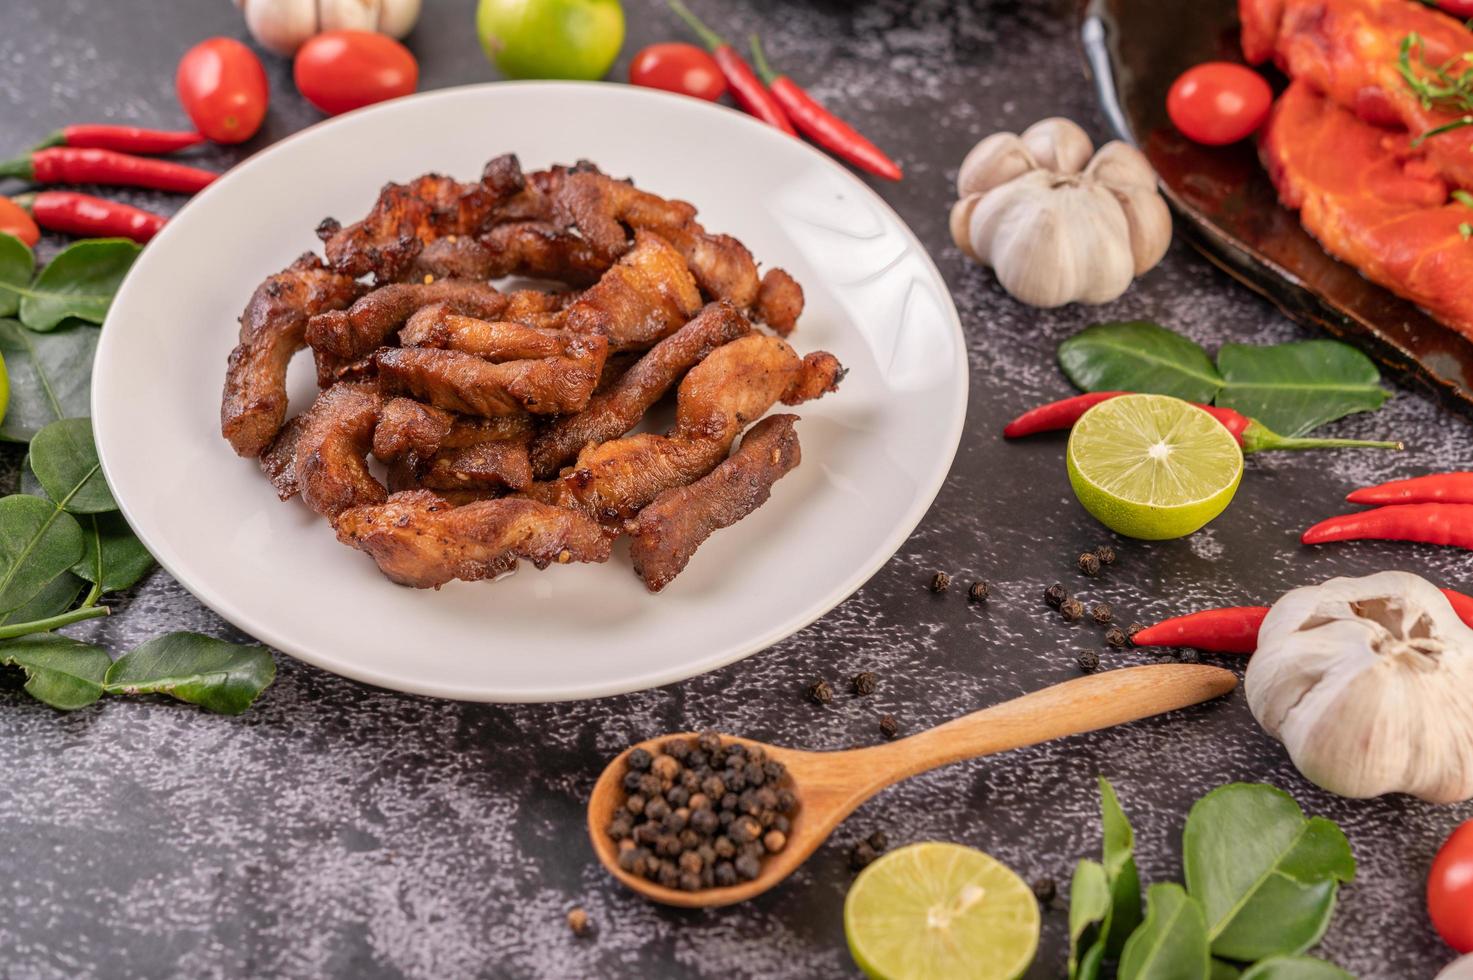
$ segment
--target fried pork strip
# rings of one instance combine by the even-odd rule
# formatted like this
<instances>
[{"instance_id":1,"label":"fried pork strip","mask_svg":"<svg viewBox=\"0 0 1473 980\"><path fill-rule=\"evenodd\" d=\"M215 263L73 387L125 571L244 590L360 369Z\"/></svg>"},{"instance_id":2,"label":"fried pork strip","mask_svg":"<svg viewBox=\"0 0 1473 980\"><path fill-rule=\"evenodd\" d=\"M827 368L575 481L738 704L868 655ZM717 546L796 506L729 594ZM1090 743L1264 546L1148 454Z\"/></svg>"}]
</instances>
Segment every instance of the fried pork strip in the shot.
<instances>
[{"instance_id":1,"label":"fried pork strip","mask_svg":"<svg viewBox=\"0 0 1473 980\"><path fill-rule=\"evenodd\" d=\"M589 336L560 330L537 328L509 320L491 320L462 315L442 303L422 308L413 315L400 333L400 341L404 346L448 349L474 354L491 361L503 361L576 355L588 342Z\"/></svg>"},{"instance_id":2,"label":"fried pork strip","mask_svg":"<svg viewBox=\"0 0 1473 980\"><path fill-rule=\"evenodd\" d=\"M305 345L305 331L310 315L344 307L356 300L362 289L352 278L325 269L318 257L309 253L296 260L290 267L266 279L253 293L240 320L239 342L229 357L221 409L221 432L240 456L257 457L268 447L284 423L288 404L286 374L291 357Z\"/></svg>"},{"instance_id":3,"label":"fried pork strip","mask_svg":"<svg viewBox=\"0 0 1473 980\"><path fill-rule=\"evenodd\" d=\"M685 324L701 307L700 293L681 256L661 236L637 232L634 246L593 286L583 292L562 314L561 323L567 329L581 333L605 333L616 350L648 347Z\"/></svg>"},{"instance_id":4,"label":"fried pork strip","mask_svg":"<svg viewBox=\"0 0 1473 980\"><path fill-rule=\"evenodd\" d=\"M436 453L455 425L456 417L449 412L407 398L397 397L388 400L382 407L372 438L372 450L375 457L385 463L408 461L413 465L421 460L427 460Z\"/></svg>"},{"instance_id":5,"label":"fried pork strip","mask_svg":"<svg viewBox=\"0 0 1473 980\"><path fill-rule=\"evenodd\" d=\"M786 337L792 333L803 310L805 301L801 285L783 269L772 268L762 277L755 304L755 309L758 317L780 335Z\"/></svg>"},{"instance_id":6,"label":"fried pork strip","mask_svg":"<svg viewBox=\"0 0 1473 980\"><path fill-rule=\"evenodd\" d=\"M336 270L354 277L372 273L381 281L392 281L405 272L428 242L449 235L476 235L490 222L498 205L505 203L525 187L525 179L515 155L506 154L488 162L478 183L463 184L443 175L425 174L406 185L386 184L368 217L346 228L331 217L318 225L318 236L323 240L329 264Z\"/></svg>"},{"instance_id":7,"label":"fried pork strip","mask_svg":"<svg viewBox=\"0 0 1473 980\"><path fill-rule=\"evenodd\" d=\"M370 555L393 582L418 588L436 588L453 579L473 581L496 576L514 568L520 557L542 568L554 562L603 562L609 557L611 540L596 523L579 514L524 499L507 498L474 502L455 507L430 490L396 492L387 502L343 511L336 525L339 540Z\"/></svg>"},{"instance_id":8,"label":"fried pork strip","mask_svg":"<svg viewBox=\"0 0 1473 980\"><path fill-rule=\"evenodd\" d=\"M634 427L644 415L683 375L715 349L752 331L749 322L728 303L720 301L707 305L694 319L660 342L602 392L596 393L582 412L558 418L533 441L531 452L533 473L540 479L549 479L586 446L619 437Z\"/></svg>"},{"instance_id":9,"label":"fried pork strip","mask_svg":"<svg viewBox=\"0 0 1473 980\"><path fill-rule=\"evenodd\" d=\"M382 503L387 497L385 489L368 470L366 458L371 448L383 400L372 384L341 383L320 394L310 409L302 416L293 451L293 467L303 501L314 511L335 522L340 513L351 507Z\"/></svg>"},{"instance_id":10,"label":"fried pork strip","mask_svg":"<svg viewBox=\"0 0 1473 980\"><path fill-rule=\"evenodd\" d=\"M430 282L389 284L369 292L347 309L315 315L308 320L306 340L314 349L349 359L362 358L372 353L415 312L433 304L460 314L492 319L511 318L532 313L553 312L561 307L558 295L534 291L505 294L487 283L470 280L441 279Z\"/></svg>"},{"instance_id":11,"label":"fried pork strip","mask_svg":"<svg viewBox=\"0 0 1473 980\"><path fill-rule=\"evenodd\" d=\"M584 448L571 468L553 482L534 484L527 493L531 498L581 511L607 523L618 523L631 517L667 489L692 483L716 467L726 456L739 433L778 401L794 405L836 388L844 372L833 355L819 351L802 359L781 339L755 333L722 346L689 372L678 389L676 425L668 435L638 434Z\"/></svg>"},{"instance_id":12,"label":"fried pork strip","mask_svg":"<svg viewBox=\"0 0 1473 980\"><path fill-rule=\"evenodd\" d=\"M305 416L296 416L285 423L275 438L259 458L259 465L276 491L279 498L284 501L297 494L298 488L294 459L297 439L304 421Z\"/></svg>"},{"instance_id":13,"label":"fried pork strip","mask_svg":"<svg viewBox=\"0 0 1473 980\"><path fill-rule=\"evenodd\" d=\"M592 285L612 265L612 261L596 253L586 241L542 221L525 221L494 226L480 237L450 236L427 243L412 268L410 278L417 279L426 274L476 279L494 279L513 276L556 280L577 287Z\"/></svg>"},{"instance_id":14,"label":"fried pork strip","mask_svg":"<svg viewBox=\"0 0 1473 980\"><path fill-rule=\"evenodd\" d=\"M699 546L716 531L737 523L768 500L774 483L801 463L801 452L794 426L798 416L783 414L763 418L743 437L739 448L707 475L688 485L665 490L638 514L632 523L631 557L635 569L651 592L659 592L683 571Z\"/></svg>"},{"instance_id":15,"label":"fried pork strip","mask_svg":"<svg viewBox=\"0 0 1473 980\"><path fill-rule=\"evenodd\" d=\"M517 415L527 411L534 414L561 414L581 411L588 403L609 348L606 337L591 334L568 346L568 355L497 363L460 351L413 347L381 349L374 357L380 384L387 394L407 394L444 409L467 414L487 416Z\"/></svg>"},{"instance_id":16,"label":"fried pork strip","mask_svg":"<svg viewBox=\"0 0 1473 980\"><path fill-rule=\"evenodd\" d=\"M531 420L525 415L484 418L461 416L405 398L394 398L385 404L373 437L374 457L390 465L390 491L423 488L439 490L490 490L525 489L532 481L528 447L533 431Z\"/></svg>"}]
</instances>

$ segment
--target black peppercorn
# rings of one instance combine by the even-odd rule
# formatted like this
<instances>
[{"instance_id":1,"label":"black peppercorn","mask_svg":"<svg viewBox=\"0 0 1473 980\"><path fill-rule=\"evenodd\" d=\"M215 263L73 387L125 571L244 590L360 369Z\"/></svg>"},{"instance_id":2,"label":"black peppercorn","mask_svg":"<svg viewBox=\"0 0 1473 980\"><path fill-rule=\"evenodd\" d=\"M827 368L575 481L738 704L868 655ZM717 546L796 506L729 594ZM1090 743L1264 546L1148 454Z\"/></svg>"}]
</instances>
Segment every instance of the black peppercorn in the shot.
<instances>
[{"instance_id":1,"label":"black peppercorn","mask_svg":"<svg viewBox=\"0 0 1473 980\"><path fill-rule=\"evenodd\" d=\"M1094 672L1100 665L1100 658L1098 653L1091 650L1081 652L1078 656L1077 661L1079 669L1086 673Z\"/></svg>"},{"instance_id":2,"label":"black peppercorn","mask_svg":"<svg viewBox=\"0 0 1473 980\"><path fill-rule=\"evenodd\" d=\"M708 731L699 735L697 739L697 748L708 755L713 755L720 751L721 745L720 737L717 733Z\"/></svg>"},{"instance_id":3,"label":"black peppercorn","mask_svg":"<svg viewBox=\"0 0 1473 980\"><path fill-rule=\"evenodd\" d=\"M1117 626L1111 626L1105 633L1104 637L1106 642L1112 647L1119 649L1123 648L1129 643L1128 638L1125 632Z\"/></svg>"},{"instance_id":4,"label":"black peppercorn","mask_svg":"<svg viewBox=\"0 0 1473 980\"><path fill-rule=\"evenodd\" d=\"M1065 621L1072 622L1078 621L1084 614L1085 608L1082 602L1074 598L1066 598L1060 607L1060 614Z\"/></svg>"},{"instance_id":5,"label":"black peppercorn","mask_svg":"<svg viewBox=\"0 0 1473 980\"><path fill-rule=\"evenodd\" d=\"M691 751L691 744L685 739L670 739L663 746L664 753L683 763L686 761Z\"/></svg>"},{"instance_id":6,"label":"black peppercorn","mask_svg":"<svg viewBox=\"0 0 1473 980\"><path fill-rule=\"evenodd\" d=\"M1179 663L1186 664L1195 664L1200 663L1201 658L1199 652L1193 648L1182 648L1177 650L1175 658Z\"/></svg>"},{"instance_id":7,"label":"black peppercorn","mask_svg":"<svg viewBox=\"0 0 1473 980\"><path fill-rule=\"evenodd\" d=\"M1044 598L1047 605L1053 608L1058 609L1069 597L1067 591L1063 588L1061 584L1056 583L1047 588L1044 593Z\"/></svg>"},{"instance_id":8,"label":"black peppercorn","mask_svg":"<svg viewBox=\"0 0 1473 980\"><path fill-rule=\"evenodd\" d=\"M656 841L655 848L656 852L664 857L677 857L683 849L683 845L678 837L673 835L663 835Z\"/></svg>"},{"instance_id":9,"label":"black peppercorn","mask_svg":"<svg viewBox=\"0 0 1473 980\"><path fill-rule=\"evenodd\" d=\"M688 769L695 770L703 769L709 767L709 758L706 752L698 749L691 752L686 758L685 763Z\"/></svg>"},{"instance_id":10,"label":"black peppercorn","mask_svg":"<svg viewBox=\"0 0 1473 980\"><path fill-rule=\"evenodd\" d=\"M662 794L662 783L659 777L651 773L647 772L640 775L638 790L640 794L648 798L652 798Z\"/></svg>"},{"instance_id":11,"label":"black peppercorn","mask_svg":"<svg viewBox=\"0 0 1473 980\"><path fill-rule=\"evenodd\" d=\"M628 767L633 770L642 771L648 770L651 766L653 759L652 755L648 751L643 748L635 748L630 753L627 759Z\"/></svg>"},{"instance_id":12,"label":"black peppercorn","mask_svg":"<svg viewBox=\"0 0 1473 980\"><path fill-rule=\"evenodd\" d=\"M851 869L858 871L872 863L878 856L873 847L866 841L861 841L852 848L849 855L849 862Z\"/></svg>"},{"instance_id":13,"label":"black peppercorn","mask_svg":"<svg viewBox=\"0 0 1473 980\"><path fill-rule=\"evenodd\" d=\"M637 816L644 812L646 802L644 797L638 794L632 794L625 800L625 807L629 813Z\"/></svg>"},{"instance_id":14,"label":"black peppercorn","mask_svg":"<svg viewBox=\"0 0 1473 980\"><path fill-rule=\"evenodd\" d=\"M779 811L786 814L794 811L797 806L797 796L792 790L785 788L777 790L776 799L776 806Z\"/></svg>"},{"instance_id":15,"label":"black peppercorn","mask_svg":"<svg viewBox=\"0 0 1473 980\"><path fill-rule=\"evenodd\" d=\"M768 781L773 782L781 781L786 775L787 771L785 765L775 760L768 760L763 763L763 767L765 775Z\"/></svg>"},{"instance_id":16,"label":"black peppercorn","mask_svg":"<svg viewBox=\"0 0 1473 980\"><path fill-rule=\"evenodd\" d=\"M749 854L744 854L736 858L734 865L737 875L746 880L755 880L760 872L760 862L758 858Z\"/></svg>"},{"instance_id":17,"label":"black peppercorn","mask_svg":"<svg viewBox=\"0 0 1473 980\"><path fill-rule=\"evenodd\" d=\"M680 874L676 865L667 859L660 863L658 874L658 883L662 886L668 888L678 888Z\"/></svg>"},{"instance_id":18,"label":"black peppercorn","mask_svg":"<svg viewBox=\"0 0 1473 980\"><path fill-rule=\"evenodd\" d=\"M762 837L762 842L764 847L768 853L776 853L781 851L785 847L787 840L785 833L777 830L770 830Z\"/></svg>"},{"instance_id":19,"label":"black peppercorn","mask_svg":"<svg viewBox=\"0 0 1473 980\"><path fill-rule=\"evenodd\" d=\"M894 715L888 714L882 716L879 722L879 727L882 734L887 738L894 739L898 733L899 729L898 723Z\"/></svg>"},{"instance_id":20,"label":"black peppercorn","mask_svg":"<svg viewBox=\"0 0 1473 980\"><path fill-rule=\"evenodd\" d=\"M566 920L571 931L580 938L588 935L591 929L590 920L585 910L580 907L575 907L566 914Z\"/></svg>"},{"instance_id":21,"label":"black peppercorn","mask_svg":"<svg viewBox=\"0 0 1473 980\"><path fill-rule=\"evenodd\" d=\"M761 765L766 761L766 752L759 746L754 745L747 747L746 756L749 763Z\"/></svg>"},{"instance_id":22,"label":"black peppercorn","mask_svg":"<svg viewBox=\"0 0 1473 980\"><path fill-rule=\"evenodd\" d=\"M784 833L789 833L791 828L790 819L779 812L773 818L771 827Z\"/></svg>"},{"instance_id":23,"label":"black peppercorn","mask_svg":"<svg viewBox=\"0 0 1473 980\"><path fill-rule=\"evenodd\" d=\"M1101 602L1093 605L1090 610L1093 620L1100 625L1105 625L1110 623L1113 618L1113 613L1112 609L1108 603Z\"/></svg>"},{"instance_id":24,"label":"black peppercorn","mask_svg":"<svg viewBox=\"0 0 1473 980\"><path fill-rule=\"evenodd\" d=\"M929 586L931 592L938 594L947 592L950 586L951 581L951 577L948 573L938 571L934 575Z\"/></svg>"},{"instance_id":25,"label":"black peppercorn","mask_svg":"<svg viewBox=\"0 0 1473 980\"><path fill-rule=\"evenodd\" d=\"M715 800L719 800L726 794L727 790L725 783L720 776L712 775L707 777L702 781L701 788L703 793L710 798Z\"/></svg>"},{"instance_id":26,"label":"black peppercorn","mask_svg":"<svg viewBox=\"0 0 1473 980\"><path fill-rule=\"evenodd\" d=\"M811 684L807 689L807 696L810 701L820 705L829 705L833 699L832 689L827 681L821 679Z\"/></svg>"},{"instance_id":27,"label":"black peppercorn","mask_svg":"<svg viewBox=\"0 0 1473 980\"><path fill-rule=\"evenodd\" d=\"M671 811L671 807L663 798L655 797L647 802L644 807L644 814L650 820L658 822L663 820Z\"/></svg>"},{"instance_id":28,"label":"black peppercorn","mask_svg":"<svg viewBox=\"0 0 1473 980\"><path fill-rule=\"evenodd\" d=\"M734 866L730 861L720 861L714 868L713 876L715 884L719 887L729 887L736 884L737 876Z\"/></svg>"},{"instance_id":29,"label":"black peppercorn","mask_svg":"<svg viewBox=\"0 0 1473 980\"><path fill-rule=\"evenodd\" d=\"M736 768L726 769L722 774L722 779L726 784L729 791L740 792L746 787L746 778L743 770Z\"/></svg>"},{"instance_id":30,"label":"black peppercorn","mask_svg":"<svg viewBox=\"0 0 1473 980\"><path fill-rule=\"evenodd\" d=\"M687 804L693 811L708 810L712 809L712 801L704 792L696 792L690 796Z\"/></svg>"},{"instance_id":31,"label":"black peppercorn","mask_svg":"<svg viewBox=\"0 0 1473 980\"><path fill-rule=\"evenodd\" d=\"M698 872L681 872L679 879L679 888L684 891L694 892L700 890L702 886L700 876Z\"/></svg>"},{"instance_id":32,"label":"black peppercorn","mask_svg":"<svg viewBox=\"0 0 1473 980\"><path fill-rule=\"evenodd\" d=\"M678 865L682 871L698 874L704 865L704 862L698 853L692 850L682 853L679 858Z\"/></svg>"},{"instance_id":33,"label":"black peppercorn","mask_svg":"<svg viewBox=\"0 0 1473 980\"><path fill-rule=\"evenodd\" d=\"M738 808L739 800L737 794L730 792L724 792L720 801L720 809L723 811L734 811Z\"/></svg>"},{"instance_id":34,"label":"black peppercorn","mask_svg":"<svg viewBox=\"0 0 1473 980\"><path fill-rule=\"evenodd\" d=\"M617 841L622 841L630 837L632 833L632 824L626 814L615 817L609 824L607 828L608 836Z\"/></svg>"},{"instance_id":35,"label":"black peppercorn","mask_svg":"<svg viewBox=\"0 0 1473 980\"><path fill-rule=\"evenodd\" d=\"M688 789L678 785L673 787L665 793L665 797L670 806L678 808L688 806L691 794Z\"/></svg>"},{"instance_id":36,"label":"black peppercorn","mask_svg":"<svg viewBox=\"0 0 1473 980\"><path fill-rule=\"evenodd\" d=\"M643 774L637 771L631 770L624 775L622 782L623 787L626 793L633 793L638 791Z\"/></svg>"},{"instance_id":37,"label":"black peppercorn","mask_svg":"<svg viewBox=\"0 0 1473 980\"><path fill-rule=\"evenodd\" d=\"M759 822L749 816L744 815L733 821L728 833L731 839L738 844L745 844L756 840L760 835L762 829Z\"/></svg>"},{"instance_id":38,"label":"black peppercorn","mask_svg":"<svg viewBox=\"0 0 1473 980\"><path fill-rule=\"evenodd\" d=\"M1095 555L1103 565L1109 566L1115 564L1117 557L1115 549L1108 545L1102 545L1095 549Z\"/></svg>"},{"instance_id":39,"label":"black peppercorn","mask_svg":"<svg viewBox=\"0 0 1473 980\"><path fill-rule=\"evenodd\" d=\"M722 835L715 838L713 845L713 849L719 858L731 858L736 852L736 845L728 836Z\"/></svg>"},{"instance_id":40,"label":"black peppercorn","mask_svg":"<svg viewBox=\"0 0 1473 980\"><path fill-rule=\"evenodd\" d=\"M639 874L642 866L644 850L636 847L631 849L621 851L618 860L619 867L624 871L632 873Z\"/></svg>"},{"instance_id":41,"label":"black peppercorn","mask_svg":"<svg viewBox=\"0 0 1473 980\"><path fill-rule=\"evenodd\" d=\"M988 583L984 581L975 581L970 586L968 590L968 599L973 602L979 602L987 600L989 596L990 590Z\"/></svg>"},{"instance_id":42,"label":"black peppercorn","mask_svg":"<svg viewBox=\"0 0 1473 980\"><path fill-rule=\"evenodd\" d=\"M718 813L718 823L722 829L728 828L738 814L733 810L728 810L724 809Z\"/></svg>"},{"instance_id":43,"label":"black peppercorn","mask_svg":"<svg viewBox=\"0 0 1473 980\"><path fill-rule=\"evenodd\" d=\"M1137 622L1132 622L1125 630L1128 639L1133 644L1137 634L1145 630L1146 626Z\"/></svg>"},{"instance_id":44,"label":"black peppercorn","mask_svg":"<svg viewBox=\"0 0 1473 980\"><path fill-rule=\"evenodd\" d=\"M852 689L855 694L861 696L867 696L874 693L877 688L877 675L870 671L863 671L853 676L851 683Z\"/></svg>"},{"instance_id":45,"label":"black peppercorn","mask_svg":"<svg viewBox=\"0 0 1473 980\"><path fill-rule=\"evenodd\" d=\"M661 822L662 828L666 833L677 834L685 830L689 822L689 810L683 807L670 811Z\"/></svg>"},{"instance_id":46,"label":"black peppercorn","mask_svg":"<svg viewBox=\"0 0 1473 980\"><path fill-rule=\"evenodd\" d=\"M659 825L652 823L646 822L633 827L632 838L638 843L644 845L653 845L660 835Z\"/></svg>"},{"instance_id":47,"label":"black peppercorn","mask_svg":"<svg viewBox=\"0 0 1473 980\"><path fill-rule=\"evenodd\" d=\"M877 853L881 853L888 849L888 835L882 830L877 830L866 839L869 844Z\"/></svg>"},{"instance_id":48,"label":"black peppercorn","mask_svg":"<svg viewBox=\"0 0 1473 980\"><path fill-rule=\"evenodd\" d=\"M748 762L743 769L743 774L746 781L749 786L761 786L766 780L765 771L761 765L753 762Z\"/></svg>"},{"instance_id":49,"label":"black peppercorn","mask_svg":"<svg viewBox=\"0 0 1473 980\"><path fill-rule=\"evenodd\" d=\"M1098 556L1091 552L1085 552L1080 555L1077 560L1078 569L1087 576L1092 577L1099 576L1101 569L1101 562Z\"/></svg>"},{"instance_id":50,"label":"black peppercorn","mask_svg":"<svg viewBox=\"0 0 1473 980\"><path fill-rule=\"evenodd\" d=\"M1043 877L1036 880L1032 885L1032 889L1038 901L1046 907L1052 903L1057 893L1057 886L1055 880L1049 877Z\"/></svg>"},{"instance_id":51,"label":"black peppercorn","mask_svg":"<svg viewBox=\"0 0 1473 980\"><path fill-rule=\"evenodd\" d=\"M678 776L681 770L681 764L671 757L663 754L654 757L651 764L651 772L663 781L672 781Z\"/></svg>"},{"instance_id":52,"label":"black peppercorn","mask_svg":"<svg viewBox=\"0 0 1473 980\"><path fill-rule=\"evenodd\" d=\"M739 794L738 803L738 811L746 815L755 816L760 812L762 808L757 801L756 794L754 790L749 789Z\"/></svg>"},{"instance_id":53,"label":"black peppercorn","mask_svg":"<svg viewBox=\"0 0 1473 980\"><path fill-rule=\"evenodd\" d=\"M707 808L693 811L690 818L690 826L699 833L708 836L716 832L720 825L719 817L714 810Z\"/></svg>"}]
</instances>

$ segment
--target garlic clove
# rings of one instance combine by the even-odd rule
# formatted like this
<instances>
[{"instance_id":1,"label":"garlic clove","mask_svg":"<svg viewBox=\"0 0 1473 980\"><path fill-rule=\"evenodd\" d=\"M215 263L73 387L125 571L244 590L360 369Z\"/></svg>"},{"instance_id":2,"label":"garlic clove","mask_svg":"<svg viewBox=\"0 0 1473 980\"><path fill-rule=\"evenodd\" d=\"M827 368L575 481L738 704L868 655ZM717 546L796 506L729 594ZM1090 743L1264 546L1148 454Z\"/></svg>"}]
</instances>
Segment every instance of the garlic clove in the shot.
<instances>
[{"instance_id":1,"label":"garlic clove","mask_svg":"<svg viewBox=\"0 0 1473 980\"><path fill-rule=\"evenodd\" d=\"M1022 133L1020 140L1038 165L1060 174L1072 174L1080 172L1089 163L1094 152L1092 141L1082 128L1071 120L1063 117L1050 117L1035 123Z\"/></svg>"},{"instance_id":2,"label":"garlic clove","mask_svg":"<svg viewBox=\"0 0 1473 980\"><path fill-rule=\"evenodd\" d=\"M421 0L383 0L378 27L380 31L392 37L401 39L408 34L418 20L421 9Z\"/></svg>"},{"instance_id":3,"label":"garlic clove","mask_svg":"<svg viewBox=\"0 0 1473 980\"><path fill-rule=\"evenodd\" d=\"M964 255L975 260L977 256L971 246L968 231L973 210L983 194L972 194L957 200L950 211L950 229L953 241Z\"/></svg>"},{"instance_id":4,"label":"garlic clove","mask_svg":"<svg viewBox=\"0 0 1473 980\"><path fill-rule=\"evenodd\" d=\"M1156 191L1158 178L1146 157L1136 148L1120 141L1110 141L1090 161L1084 174L1098 182L1117 187L1131 187Z\"/></svg>"},{"instance_id":5,"label":"garlic clove","mask_svg":"<svg viewBox=\"0 0 1473 980\"><path fill-rule=\"evenodd\" d=\"M1037 168L1037 164L1017 135L999 131L976 144L963 161L957 178L957 191L960 198L989 191Z\"/></svg>"},{"instance_id":6,"label":"garlic clove","mask_svg":"<svg viewBox=\"0 0 1473 980\"><path fill-rule=\"evenodd\" d=\"M322 31L343 30L354 30L375 32L379 30L380 15L382 0L317 0L320 14L320 27Z\"/></svg>"},{"instance_id":7,"label":"garlic clove","mask_svg":"<svg viewBox=\"0 0 1473 980\"><path fill-rule=\"evenodd\" d=\"M248 30L259 43L278 54L290 55L318 31L317 0L236 0L243 12Z\"/></svg>"},{"instance_id":8,"label":"garlic clove","mask_svg":"<svg viewBox=\"0 0 1473 980\"><path fill-rule=\"evenodd\" d=\"M1106 191L1112 194L1121 208L1127 222L1129 243L1134 265L1134 276L1142 275L1161 261L1169 247L1173 231L1171 211L1155 188L1124 188L1102 185Z\"/></svg>"}]
</instances>

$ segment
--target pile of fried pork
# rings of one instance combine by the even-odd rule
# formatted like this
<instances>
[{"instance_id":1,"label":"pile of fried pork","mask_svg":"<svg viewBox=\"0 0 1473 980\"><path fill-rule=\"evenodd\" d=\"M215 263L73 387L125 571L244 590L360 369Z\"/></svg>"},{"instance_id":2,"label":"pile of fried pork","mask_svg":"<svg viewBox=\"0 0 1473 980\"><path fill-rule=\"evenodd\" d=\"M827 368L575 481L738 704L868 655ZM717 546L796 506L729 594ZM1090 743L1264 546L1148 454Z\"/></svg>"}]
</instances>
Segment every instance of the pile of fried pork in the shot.
<instances>
[{"instance_id":1,"label":"pile of fried pork","mask_svg":"<svg viewBox=\"0 0 1473 980\"><path fill-rule=\"evenodd\" d=\"M765 415L775 404L796 405L835 390L845 371L829 352L798 355L787 342L804 307L801 286L780 268L761 275L749 250L735 238L705 230L691 205L645 192L584 162L525 174L514 155L493 158L476 183L431 174L384 188L368 217L347 227L329 218L318 227L326 258L308 253L258 286L241 317L239 344L230 355L221 410L222 433L239 455L256 458L283 501L295 496L331 523L340 541L370 555L393 582L423 588L500 576L525 559L536 565L606 561L617 536L629 535L634 569L652 592L666 587L711 533L740 521L768 499L773 484L801 461L794 414ZM309 410L288 420L287 369L294 354L311 348L320 392ZM630 434L653 406L673 394L676 421L667 432ZM552 281L563 288L502 290L491 283L511 277ZM387 486L370 469L369 455L385 466Z\"/></svg>"},{"instance_id":2,"label":"pile of fried pork","mask_svg":"<svg viewBox=\"0 0 1473 980\"><path fill-rule=\"evenodd\" d=\"M1458 192L1473 190L1473 125L1459 101L1473 95L1473 74L1459 79L1473 64L1473 33L1458 19L1415 0L1239 0L1243 51L1250 64L1272 61L1292 80L1275 105L1261 138L1261 156L1286 206L1299 211L1302 225L1334 256L1357 267L1368 278L1423 307L1446 324L1473 339L1473 200Z\"/></svg>"}]
</instances>

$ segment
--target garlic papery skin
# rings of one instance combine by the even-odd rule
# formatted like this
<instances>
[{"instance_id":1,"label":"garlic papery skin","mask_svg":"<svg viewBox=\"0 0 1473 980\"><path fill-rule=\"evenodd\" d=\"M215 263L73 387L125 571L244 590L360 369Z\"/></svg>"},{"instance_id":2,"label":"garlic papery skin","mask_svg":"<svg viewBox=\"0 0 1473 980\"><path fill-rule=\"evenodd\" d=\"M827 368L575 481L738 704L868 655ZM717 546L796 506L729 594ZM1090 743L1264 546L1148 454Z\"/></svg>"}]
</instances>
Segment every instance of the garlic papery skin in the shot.
<instances>
[{"instance_id":1,"label":"garlic papery skin","mask_svg":"<svg viewBox=\"0 0 1473 980\"><path fill-rule=\"evenodd\" d=\"M344 29L374 31L400 39L411 30L420 15L421 0L233 0L243 13L252 36L265 47L280 54L291 55L305 42L320 32Z\"/></svg>"},{"instance_id":2,"label":"garlic papery skin","mask_svg":"<svg viewBox=\"0 0 1473 980\"><path fill-rule=\"evenodd\" d=\"M960 198L984 193L1038 168L1038 164L1017 135L1000 131L985 138L975 145L964 159L958 174L957 191Z\"/></svg>"},{"instance_id":3,"label":"garlic papery skin","mask_svg":"<svg viewBox=\"0 0 1473 980\"><path fill-rule=\"evenodd\" d=\"M1089 163L1094 152L1092 141L1082 128L1071 120L1064 117L1050 117L1033 124L1021 134L1020 141L1040 167L1062 174L1078 173Z\"/></svg>"},{"instance_id":4,"label":"garlic papery skin","mask_svg":"<svg viewBox=\"0 0 1473 980\"><path fill-rule=\"evenodd\" d=\"M1284 744L1298 770L1313 783L1342 796L1362 798L1400 791L1439 804L1473 799L1473 630L1463 623L1439 588L1412 573L1391 571L1360 578L1341 578L1289 592L1272 607L1260 630L1257 649L1246 670L1245 689L1251 712L1266 731Z\"/></svg>"}]
</instances>

